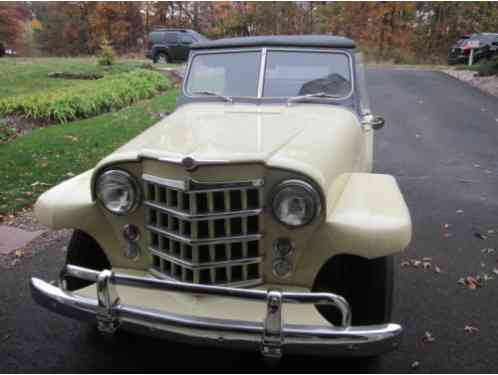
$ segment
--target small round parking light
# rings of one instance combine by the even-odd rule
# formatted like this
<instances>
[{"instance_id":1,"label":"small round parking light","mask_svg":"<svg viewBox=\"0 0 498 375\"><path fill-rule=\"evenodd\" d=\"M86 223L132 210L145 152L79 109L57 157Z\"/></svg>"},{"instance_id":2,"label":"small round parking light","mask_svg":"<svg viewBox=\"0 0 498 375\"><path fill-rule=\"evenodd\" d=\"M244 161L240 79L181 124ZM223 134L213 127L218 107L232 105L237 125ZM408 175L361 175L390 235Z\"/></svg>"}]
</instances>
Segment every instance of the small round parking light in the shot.
<instances>
[{"instance_id":1,"label":"small round parking light","mask_svg":"<svg viewBox=\"0 0 498 375\"><path fill-rule=\"evenodd\" d=\"M278 239L274 241L274 248L275 256L281 258L283 258L287 256L292 252L293 248L292 242L287 238L278 238Z\"/></svg>"},{"instance_id":2,"label":"small round parking light","mask_svg":"<svg viewBox=\"0 0 498 375\"><path fill-rule=\"evenodd\" d=\"M291 263L288 261L284 259L277 259L273 264L273 271L276 276L282 278L288 276L291 272Z\"/></svg>"},{"instance_id":3,"label":"small round parking light","mask_svg":"<svg viewBox=\"0 0 498 375\"><path fill-rule=\"evenodd\" d=\"M123 236L125 240L131 242L135 242L139 240L140 238L140 231L138 227L132 224L126 224L123 228Z\"/></svg>"}]
</instances>

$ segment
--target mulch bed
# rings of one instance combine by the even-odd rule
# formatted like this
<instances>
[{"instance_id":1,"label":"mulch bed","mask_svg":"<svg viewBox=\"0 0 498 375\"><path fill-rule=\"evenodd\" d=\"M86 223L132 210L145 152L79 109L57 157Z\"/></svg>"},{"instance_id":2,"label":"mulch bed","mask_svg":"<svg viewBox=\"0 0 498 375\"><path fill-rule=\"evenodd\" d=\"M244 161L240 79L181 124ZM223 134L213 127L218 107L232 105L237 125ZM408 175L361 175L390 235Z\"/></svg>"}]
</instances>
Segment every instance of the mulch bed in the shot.
<instances>
[{"instance_id":1,"label":"mulch bed","mask_svg":"<svg viewBox=\"0 0 498 375\"><path fill-rule=\"evenodd\" d=\"M18 116L9 115L2 118L0 116L0 125L7 126L9 129L9 137L0 139L0 144L9 142L20 136L22 136L31 133L34 129L47 126L51 124L46 122L23 118Z\"/></svg>"}]
</instances>

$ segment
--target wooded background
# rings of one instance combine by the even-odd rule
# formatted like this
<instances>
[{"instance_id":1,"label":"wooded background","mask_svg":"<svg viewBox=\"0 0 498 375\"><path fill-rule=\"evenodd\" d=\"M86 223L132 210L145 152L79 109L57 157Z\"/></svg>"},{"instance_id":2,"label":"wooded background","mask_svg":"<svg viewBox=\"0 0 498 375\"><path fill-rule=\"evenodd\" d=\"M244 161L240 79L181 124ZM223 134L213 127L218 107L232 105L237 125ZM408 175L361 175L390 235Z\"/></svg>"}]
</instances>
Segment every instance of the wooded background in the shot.
<instances>
[{"instance_id":1,"label":"wooded background","mask_svg":"<svg viewBox=\"0 0 498 375\"><path fill-rule=\"evenodd\" d=\"M155 27L186 27L194 29L211 38L254 35L328 33L351 37L357 42L371 60L391 60L398 63L433 63L445 61L449 47L462 35L474 32L498 32L498 3L494 2L281 2L110 2L75 2L5 2L0 4L0 42L24 55L53 55L68 56L97 54L102 40L107 39L119 53L142 53L146 45L147 33Z\"/></svg>"}]
</instances>

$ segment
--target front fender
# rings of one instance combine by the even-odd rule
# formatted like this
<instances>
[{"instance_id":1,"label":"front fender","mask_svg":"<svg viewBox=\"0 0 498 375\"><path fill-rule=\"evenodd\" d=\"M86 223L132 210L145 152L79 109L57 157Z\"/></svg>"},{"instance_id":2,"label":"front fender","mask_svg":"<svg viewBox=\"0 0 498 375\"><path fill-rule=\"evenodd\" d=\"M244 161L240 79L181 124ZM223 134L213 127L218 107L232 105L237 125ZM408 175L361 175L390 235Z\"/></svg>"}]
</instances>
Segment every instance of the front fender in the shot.
<instances>
[{"instance_id":1,"label":"front fender","mask_svg":"<svg viewBox=\"0 0 498 375\"><path fill-rule=\"evenodd\" d=\"M119 239L108 220L91 196L91 181L93 170L90 170L63 182L42 194L38 199L34 207L34 212L39 222L53 229L57 229L68 228L81 230L91 235L100 246L113 265L123 263L123 258L118 251L114 251L119 243Z\"/></svg>"},{"instance_id":2,"label":"front fender","mask_svg":"<svg viewBox=\"0 0 498 375\"><path fill-rule=\"evenodd\" d=\"M298 261L296 279L309 286L313 284L314 279L324 264L333 256L339 254L347 254L356 255L366 258L377 258L401 252L408 246L412 235L412 227L410 213L395 178L389 175L364 173L353 173L339 176L327 194L327 201L328 205L325 220L315 233L308 249Z\"/></svg>"},{"instance_id":3,"label":"front fender","mask_svg":"<svg viewBox=\"0 0 498 375\"><path fill-rule=\"evenodd\" d=\"M35 214L39 222L53 229L70 228L75 228L82 229L87 227L98 218L102 218L92 198L90 186L93 170L90 170L61 183L42 194L38 199L34 207Z\"/></svg>"},{"instance_id":4,"label":"front fender","mask_svg":"<svg viewBox=\"0 0 498 375\"><path fill-rule=\"evenodd\" d=\"M391 175L356 173L351 175L339 199L327 217L324 229L334 246L352 254L368 258L372 258L384 256L399 252L405 249L411 240L412 228L410 213L396 181Z\"/></svg>"}]
</instances>

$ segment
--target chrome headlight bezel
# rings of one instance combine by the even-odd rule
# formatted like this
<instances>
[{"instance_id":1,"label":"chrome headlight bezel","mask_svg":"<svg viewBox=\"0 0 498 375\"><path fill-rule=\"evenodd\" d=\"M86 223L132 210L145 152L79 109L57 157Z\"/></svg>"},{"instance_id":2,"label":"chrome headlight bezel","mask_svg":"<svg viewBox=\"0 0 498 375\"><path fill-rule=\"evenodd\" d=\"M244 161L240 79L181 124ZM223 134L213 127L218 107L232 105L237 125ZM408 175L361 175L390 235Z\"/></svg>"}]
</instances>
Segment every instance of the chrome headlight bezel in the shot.
<instances>
[{"instance_id":1,"label":"chrome headlight bezel","mask_svg":"<svg viewBox=\"0 0 498 375\"><path fill-rule=\"evenodd\" d=\"M133 212L137 209L140 204L142 200L142 191L140 186L138 182L135 177L128 172L122 169L113 168L115 169L108 169L99 174L95 180L95 196L101 205L109 212L115 215L120 216L128 214ZM102 179L106 178L110 178L112 176L116 176L126 181L128 187L132 198L130 203L125 210L119 211L111 209L104 199L105 199L102 194L101 184L106 182L102 182Z\"/></svg>"},{"instance_id":2,"label":"chrome headlight bezel","mask_svg":"<svg viewBox=\"0 0 498 375\"><path fill-rule=\"evenodd\" d=\"M276 221L285 226L291 228L299 228L310 224L319 216L322 208L320 195L316 189L309 183L303 180L297 179L289 179L282 182L275 186L271 195L271 212ZM307 196L313 204L312 211L308 216L307 220L299 224L292 224L284 220L278 215L279 196L290 189L293 189L297 192L296 195L306 194Z\"/></svg>"}]
</instances>

